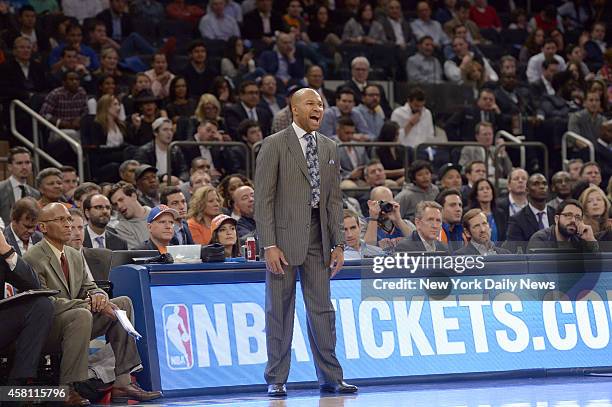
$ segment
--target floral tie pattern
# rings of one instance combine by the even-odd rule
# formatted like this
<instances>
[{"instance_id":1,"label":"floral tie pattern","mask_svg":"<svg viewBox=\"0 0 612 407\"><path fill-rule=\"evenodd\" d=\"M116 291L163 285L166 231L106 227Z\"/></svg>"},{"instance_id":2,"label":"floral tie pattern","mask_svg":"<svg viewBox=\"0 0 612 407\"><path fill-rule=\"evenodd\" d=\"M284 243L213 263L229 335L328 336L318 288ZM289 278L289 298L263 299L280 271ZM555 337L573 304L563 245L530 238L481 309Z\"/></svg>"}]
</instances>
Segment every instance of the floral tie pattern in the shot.
<instances>
[{"instance_id":1,"label":"floral tie pattern","mask_svg":"<svg viewBox=\"0 0 612 407\"><path fill-rule=\"evenodd\" d=\"M314 135L310 133L306 133L304 136L307 142L306 155L307 167L310 178L311 190L311 205L313 208L318 206L320 199L320 171L316 145Z\"/></svg>"}]
</instances>

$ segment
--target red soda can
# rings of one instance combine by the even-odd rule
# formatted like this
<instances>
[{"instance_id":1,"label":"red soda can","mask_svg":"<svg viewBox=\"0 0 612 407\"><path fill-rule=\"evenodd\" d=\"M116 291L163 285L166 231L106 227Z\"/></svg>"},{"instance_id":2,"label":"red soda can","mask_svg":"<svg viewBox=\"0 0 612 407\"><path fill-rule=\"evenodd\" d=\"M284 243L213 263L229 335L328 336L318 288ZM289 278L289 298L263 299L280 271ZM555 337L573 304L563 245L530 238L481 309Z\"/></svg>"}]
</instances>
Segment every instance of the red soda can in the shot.
<instances>
[{"instance_id":1,"label":"red soda can","mask_svg":"<svg viewBox=\"0 0 612 407\"><path fill-rule=\"evenodd\" d=\"M255 261L256 259L256 242L254 237L248 237L246 240L246 257L247 261Z\"/></svg>"}]
</instances>

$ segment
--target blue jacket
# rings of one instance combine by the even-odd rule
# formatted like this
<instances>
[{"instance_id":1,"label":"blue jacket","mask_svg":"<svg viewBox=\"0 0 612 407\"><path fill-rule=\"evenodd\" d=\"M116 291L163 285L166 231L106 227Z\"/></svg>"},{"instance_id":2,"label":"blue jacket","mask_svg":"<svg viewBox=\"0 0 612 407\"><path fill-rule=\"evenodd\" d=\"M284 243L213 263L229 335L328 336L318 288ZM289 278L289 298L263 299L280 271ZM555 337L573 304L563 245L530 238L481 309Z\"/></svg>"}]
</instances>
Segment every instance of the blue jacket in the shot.
<instances>
[{"instance_id":1,"label":"blue jacket","mask_svg":"<svg viewBox=\"0 0 612 407\"><path fill-rule=\"evenodd\" d=\"M279 57L276 50L267 50L262 52L258 60L258 66L262 68L266 73L276 75L279 68ZM295 55L295 60L292 64L288 61L288 73L292 79L299 81L303 79L305 75L304 59L300 51L296 48Z\"/></svg>"}]
</instances>

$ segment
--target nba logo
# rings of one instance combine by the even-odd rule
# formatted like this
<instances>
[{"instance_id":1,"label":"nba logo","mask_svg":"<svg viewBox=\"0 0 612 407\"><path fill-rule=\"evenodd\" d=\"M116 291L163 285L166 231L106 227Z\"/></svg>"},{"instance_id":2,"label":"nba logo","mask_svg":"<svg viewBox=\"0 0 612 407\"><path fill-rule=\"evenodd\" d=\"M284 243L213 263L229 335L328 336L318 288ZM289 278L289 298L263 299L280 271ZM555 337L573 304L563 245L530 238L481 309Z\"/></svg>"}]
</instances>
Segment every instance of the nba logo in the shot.
<instances>
[{"instance_id":1,"label":"nba logo","mask_svg":"<svg viewBox=\"0 0 612 407\"><path fill-rule=\"evenodd\" d=\"M162 309L164 328L164 336L168 367L173 370L183 370L193 368L193 352L191 336L190 321L188 309L184 304L165 304Z\"/></svg>"}]
</instances>

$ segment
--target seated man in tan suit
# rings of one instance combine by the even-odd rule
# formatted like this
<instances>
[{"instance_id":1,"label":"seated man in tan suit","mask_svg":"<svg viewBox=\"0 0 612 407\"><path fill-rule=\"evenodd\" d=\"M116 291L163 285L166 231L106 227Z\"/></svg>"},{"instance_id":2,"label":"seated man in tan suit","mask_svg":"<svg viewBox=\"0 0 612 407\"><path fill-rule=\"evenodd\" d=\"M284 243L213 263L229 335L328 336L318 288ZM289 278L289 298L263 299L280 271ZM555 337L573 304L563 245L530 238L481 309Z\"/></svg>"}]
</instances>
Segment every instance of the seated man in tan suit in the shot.
<instances>
[{"instance_id":1,"label":"seated man in tan suit","mask_svg":"<svg viewBox=\"0 0 612 407\"><path fill-rule=\"evenodd\" d=\"M61 291L52 299L55 308L53 325L43 351L50 352L62 352L60 371L60 383L71 387L67 405L88 405L89 401L80 396L74 389L73 384L88 379L88 348L90 339L104 334L116 357L115 373L116 379L112 391L113 402L125 402L129 399L145 401L161 397L161 392L146 392L130 381L130 373L142 367L134 339L130 337L118 321L113 311L120 309L126 311L128 318L132 318L133 310L131 300L127 297L118 297L110 300L104 291L98 288L86 274L83 256L76 250L66 245L71 237L72 218L67 208L60 203L51 203L42 208L39 218L39 227L45 238L29 250L24 258L38 274L42 287Z\"/></svg>"}]
</instances>

